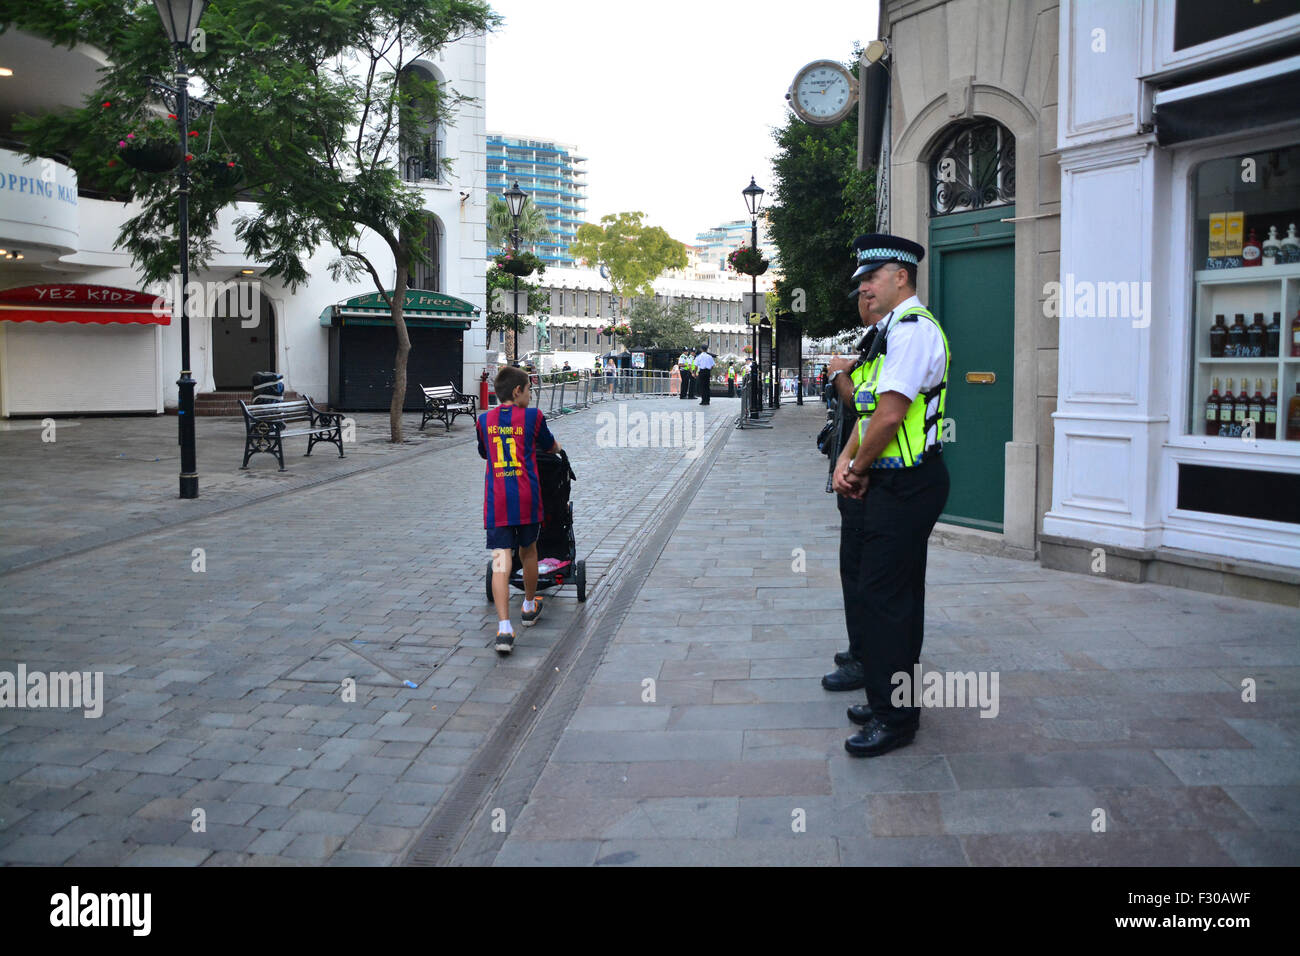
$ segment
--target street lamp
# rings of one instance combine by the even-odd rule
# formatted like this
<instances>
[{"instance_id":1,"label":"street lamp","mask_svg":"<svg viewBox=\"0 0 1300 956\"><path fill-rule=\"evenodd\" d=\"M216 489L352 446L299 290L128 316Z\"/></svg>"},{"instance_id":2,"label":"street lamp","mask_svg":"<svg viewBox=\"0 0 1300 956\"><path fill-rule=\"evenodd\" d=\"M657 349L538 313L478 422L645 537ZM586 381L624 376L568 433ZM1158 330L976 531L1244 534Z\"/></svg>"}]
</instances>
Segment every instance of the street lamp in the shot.
<instances>
[{"instance_id":1,"label":"street lamp","mask_svg":"<svg viewBox=\"0 0 1300 956\"><path fill-rule=\"evenodd\" d=\"M756 184L755 179L751 175L751 182L742 192L752 222L751 239L751 248L757 253L757 217L762 204L764 190ZM753 398L750 417L757 418L761 403L761 388L759 381L762 377L759 345L760 323L754 323L753 349L754 353L754 380L752 384ZM751 309L755 314L758 310L757 306L756 275L751 275Z\"/></svg>"},{"instance_id":2,"label":"street lamp","mask_svg":"<svg viewBox=\"0 0 1300 956\"><path fill-rule=\"evenodd\" d=\"M519 231L519 219L527 196L516 181L511 188L505 191L504 197L507 202L513 222L513 226L511 235L513 248L516 255L519 251L520 236ZM518 312L518 292L519 278L516 272L514 276L514 293L513 297L514 323L514 355L512 364L518 366L519 317Z\"/></svg>"},{"instance_id":3,"label":"street lamp","mask_svg":"<svg viewBox=\"0 0 1300 956\"><path fill-rule=\"evenodd\" d=\"M188 151L188 77L183 52L189 44L207 5L207 0L154 0L168 39L174 48L176 60L175 91L182 158L179 164L179 207L178 230L180 279L180 294L175 305L180 311L182 358L182 368L178 382L178 426L181 451L181 469L179 479L179 496L184 499L196 499L199 493L195 441L194 405L196 384L191 374L189 320L185 307L188 282L188 210L189 176L184 154Z\"/></svg>"}]
</instances>

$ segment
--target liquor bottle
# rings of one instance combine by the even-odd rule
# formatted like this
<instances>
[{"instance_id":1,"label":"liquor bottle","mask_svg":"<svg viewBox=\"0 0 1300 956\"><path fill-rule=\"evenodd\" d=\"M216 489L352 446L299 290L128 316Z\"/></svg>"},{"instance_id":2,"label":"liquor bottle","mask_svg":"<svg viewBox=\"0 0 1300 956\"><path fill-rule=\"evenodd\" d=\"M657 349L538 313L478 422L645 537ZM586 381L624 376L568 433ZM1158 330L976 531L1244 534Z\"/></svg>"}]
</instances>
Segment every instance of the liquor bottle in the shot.
<instances>
[{"instance_id":1,"label":"liquor bottle","mask_svg":"<svg viewBox=\"0 0 1300 956\"><path fill-rule=\"evenodd\" d=\"M1300 441L1300 380L1296 384L1296 394L1291 397L1288 404L1286 430L1286 441Z\"/></svg>"},{"instance_id":2,"label":"liquor bottle","mask_svg":"<svg viewBox=\"0 0 1300 956\"><path fill-rule=\"evenodd\" d=\"M1295 317L1292 319L1290 329L1290 357L1300 357L1300 309L1298 309Z\"/></svg>"},{"instance_id":3,"label":"liquor bottle","mask_svg":"<svg viewBox=\"0 0 1300 956\"><path fill-rule=\"evenodd\" d=\"M1205 435L1210 436L1219 436L1219 421L1221 397L1219 391L1220 380L1216 376L1213 380L1212 391L1205 403Z\"/></svg>"},{"instance_id":4,"label":"liquor bottle","mask_svg":"<svg viewBox=\"0 0 1300 956\"><path fill-rule=\"evenodd\" d=\"M1234 317L1234 323L1228 330L1228 342L1225 352L1225 357L1244 357L1246 353L1247 330L1244 321L1244 314L1238 312ZM1300 320L1300 311L1296 317Z\"/></svg>"},{"instance_id":5,"label":"liquor bottle","mask_svg":"<svg viewBox=\"0 0 1300 956\"><path fill-rule=\"evenodd\" d=\"M1262 429L1261 434L1262 438L1272 439L1276 438L1277 406L1277 378L1272 379L1271 393L1264 399Z\"/></svg>"},{"instance_id":6,"label":"liquor bottle","mask_svg":"<svg viewBox=\"0 0 1300 956\"><path fill-rule=\"evenodd\" d=\"M1253 316L1254 322L1247 328L1247 357L1262 357L1264 353L1264 344L1266 334L1263 321L1263 313L1257 312Z\"/></svg>"},{"instance_id":7,"label":"liquor bottle","mask_svg":"<svg viewBox=\"0 0 1300 956\"><path fill-rule=\"evenodd\" d=\"M1277 226L1269 226L1269 234L1262 244L1262 254L1264 265L1273 265L1277 262L1281 244L1277 234Z\"/></svg>"},{"instance_id":8,"label":"liquor bottle","mask_svg":"<svg viewBox=\"0 0 1300 956\"><path fill-rule=\"evenodd\" d=\"M1257 439L1262 437L1261 432L1263 424L1263 413L1264 397L1262 393L1263 381L1257 377L1255 384L1255 391L1249 400L1247 417L1255 421L1254 432Z\"/></svg>"},{"instance_id":9,"label":"liquor bottle","mask_svg":"<svg viewBox=\"0 0 1300 956\"><path fill-rule=\"evenodd\" d=\"M1252 227L1242 249L1242 267L1256 267L1262 265L1262 252L1260 243L1256 236L1255 231Z\"/></svg>"},{"instance_id":10,"label":"liquor bottle","mask_svg":"<svg viewBox=\"0 0 1300 956\"><path fill-rule=\"evenodd\" d=\"M1278 261L1282 263L1295 263L1300 262L1300 237L1297 236L1295 223L1291 223L1288 227L1287 236L1281 240Z\"/></svg>"},{"instance_id":11,"label":"liquor bottle","mask_svg":"<svg viewBox=\"0 0 1300 956\"><path fill-rule=\"evenodd\" d=\"M1246 421L1249 416L1250 401L1248 391L1248 379L1243 376L1241 380L1241 391L1236 397L1233 420L1234 428L1233 437L1240 437L1245 428Z\"/></svg>"},{"instance_id":12,"label":"liquor bottle","mask_svg":"<svg viewBox=\"0 0 1300 956\"><path fill-rule=\"evenodd\" d=\"M1274 312L1265 330L1265 357L1275 357L1279 356L1280 334L1280 312Z\"/></svg>"},{"instance_id":13,"label":"liquor bottle","mask_svg":"<svg viewBox=\"0 0 1300 956\"><path fill-rule=\"evenodd\" d=\"M1232 433L1236 402L1233 392L1233 379L1229 377L1226 381L1226 387L1220 401L1219 420L1220 426L1217 435L1225 437L1231 437Z\"/></svg>"},{"instance_id":14,"label":"liquor bottle","mask_svg":"<svg viewBox=\"0 0 1300 956\"><path fill-rule=\"evenodd\" d=\"M1216 314L1214 323L1209 330L1210 357L1219 358L1224 357L1228 333L1223 314Z\"/></svg>"}]
</instances>

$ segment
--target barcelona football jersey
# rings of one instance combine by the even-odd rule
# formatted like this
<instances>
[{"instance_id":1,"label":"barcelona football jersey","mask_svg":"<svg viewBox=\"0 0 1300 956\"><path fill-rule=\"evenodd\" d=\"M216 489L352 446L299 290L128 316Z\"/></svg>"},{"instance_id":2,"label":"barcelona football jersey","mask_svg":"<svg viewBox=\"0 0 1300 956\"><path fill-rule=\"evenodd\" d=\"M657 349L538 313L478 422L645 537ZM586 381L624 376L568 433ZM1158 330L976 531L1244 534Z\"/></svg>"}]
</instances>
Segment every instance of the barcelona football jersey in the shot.
<instances>
[{"instance_id":1,"label":"barcelona football jersey","mask_svg":"<svg viewBox=\"0 0 1300 956\"><path fill-rule=\"evenodd\" d=\"M484 502L484 528L540 523L543 519L542 497L535 456L538 449L548 452L556 443L540 410L536 408L520 408L512 404L501 404L478 416L477 431L479 455L487 460Z\"/></svg>"}]
</instances>

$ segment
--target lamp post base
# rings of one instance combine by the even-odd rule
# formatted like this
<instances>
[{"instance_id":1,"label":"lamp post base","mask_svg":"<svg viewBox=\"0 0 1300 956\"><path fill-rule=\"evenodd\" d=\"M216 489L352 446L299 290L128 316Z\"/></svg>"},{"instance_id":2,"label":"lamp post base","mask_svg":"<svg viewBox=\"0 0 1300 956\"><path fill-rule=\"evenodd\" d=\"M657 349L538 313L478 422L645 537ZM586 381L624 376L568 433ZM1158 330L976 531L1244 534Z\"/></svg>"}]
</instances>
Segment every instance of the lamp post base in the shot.
<instances>
[{"instance_id":1,"label":"lamp post base","mask_svg":"<svg viewBox=\"0 0 1300 956\"><path fill-rule=\"evenodd\" d=\"M181 469L179 483L179 497L183 499L196 499L199 495L195 440L195 423L194 412L196 383L188 371L182 371L181 376L178 380L178 427L181 456Z\"/></svg>"}]
</instances>

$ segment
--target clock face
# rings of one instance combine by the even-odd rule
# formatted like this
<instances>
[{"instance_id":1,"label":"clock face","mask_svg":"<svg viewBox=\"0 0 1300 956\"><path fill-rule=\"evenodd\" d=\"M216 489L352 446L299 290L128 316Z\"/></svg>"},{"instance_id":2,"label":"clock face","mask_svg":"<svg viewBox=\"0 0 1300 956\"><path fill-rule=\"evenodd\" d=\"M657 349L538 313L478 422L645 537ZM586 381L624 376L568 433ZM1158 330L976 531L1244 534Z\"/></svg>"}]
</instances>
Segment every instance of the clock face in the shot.
<instances>
[{"instance_id":1,"label":"clock face","mask_svg":"<svg viewBox=\"0 0 1300 956\"><path fill-rule=\"evenodd\" d=\"M833 125L846 117L856 103L857 83L850 73L841 65L833 61L823 60L812 62L799 71L788 95L796 112L804 121L817 125Z\"/></svg>"}]
</instances>

